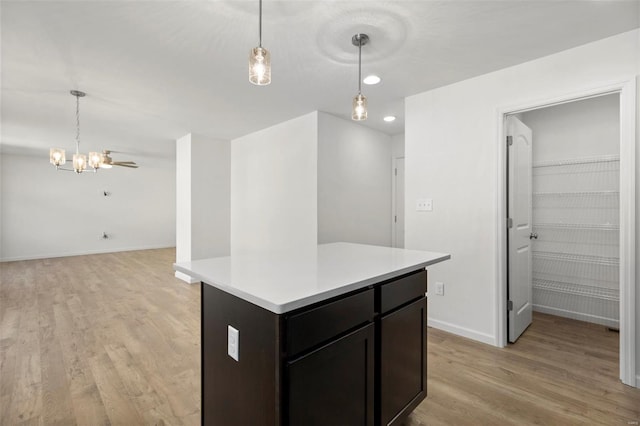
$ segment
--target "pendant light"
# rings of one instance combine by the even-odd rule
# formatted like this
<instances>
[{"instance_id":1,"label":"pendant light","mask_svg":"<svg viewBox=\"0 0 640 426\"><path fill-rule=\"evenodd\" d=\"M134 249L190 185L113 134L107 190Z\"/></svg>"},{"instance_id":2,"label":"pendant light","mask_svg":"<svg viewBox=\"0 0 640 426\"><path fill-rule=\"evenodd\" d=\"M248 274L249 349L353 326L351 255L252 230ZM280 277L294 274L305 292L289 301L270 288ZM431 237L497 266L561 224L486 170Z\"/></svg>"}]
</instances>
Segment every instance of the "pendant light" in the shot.
<instances>
[{"instance_id":1,"label":"pendant light","mask_svg":"<svg viewBox=\"0 0 640 426\"><path fill-rule=\"evenodd\" d=\"M79 149L80 137L79 98L86 96L86 93L71 89L70 94L76 98L76 151L73 157L73 169L66 169L59 167L66 163L65 149L53 148L50 149L50 163L54 165L57 170L72 171L79 174L86 170L88 166L92 168L95 173L100 167L103 161L102 154L97 152L90 152L88 156L80 153Z\"/></svg>"},{"instance_id":2,"label":"pendant light","mask_svg":"<svg viewBox=\"0 0 640 426\"><path fill-rule=\"evenodd\" d=\"M358 62L358 94L354 97L353 101L352 120L359 121L363 121L367 119L367 99L361 92L361 84L362 80L361 75L361 56L362 46L367 44L369 40L368 34L355 34L352 38L352 44L358 47L359 51Z\"/></svg>"},{"instance_id":3,"label":"pendant light","mask_svg":"<svg viewBox=\"0 0 640 426\"><path fill-rule=\"evenodd\" d=\"M268 50L262 47L262 0L259 0L259 43L257 47L251 49L249 57L249 80L252 84L261 86L271 84L271 77L270 54Z\"/></svg>"}]
</instances>

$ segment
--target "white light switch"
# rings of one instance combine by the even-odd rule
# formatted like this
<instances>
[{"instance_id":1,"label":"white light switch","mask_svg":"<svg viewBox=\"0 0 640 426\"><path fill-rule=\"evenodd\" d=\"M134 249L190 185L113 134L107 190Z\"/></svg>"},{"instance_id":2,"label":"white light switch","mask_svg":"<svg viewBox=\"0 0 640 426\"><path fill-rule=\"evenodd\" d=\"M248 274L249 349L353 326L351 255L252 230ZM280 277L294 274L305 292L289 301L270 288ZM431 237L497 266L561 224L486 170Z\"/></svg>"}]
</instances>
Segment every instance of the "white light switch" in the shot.
<instances>
[{"instance_id":1,"label":"white light switch","mask_svg":"<svg viewBox=\"0 0 640 426\"><path fill-rule=\"evenodd\" d=\"M416 200L416 211L432 211L433 209L433 203L432 199L426 198L421 198Z\"/></svg>"},{"instance_id":2,"label":"white light switch","mask_svg":"<svg viewBox=\"0 0 640 426\"><path fill-rule=\"evenodd\" d=\"M234 360L239 361L239 331L230 325L228 325L228 355L234 359Z\"/></svg>"}]
</instances>

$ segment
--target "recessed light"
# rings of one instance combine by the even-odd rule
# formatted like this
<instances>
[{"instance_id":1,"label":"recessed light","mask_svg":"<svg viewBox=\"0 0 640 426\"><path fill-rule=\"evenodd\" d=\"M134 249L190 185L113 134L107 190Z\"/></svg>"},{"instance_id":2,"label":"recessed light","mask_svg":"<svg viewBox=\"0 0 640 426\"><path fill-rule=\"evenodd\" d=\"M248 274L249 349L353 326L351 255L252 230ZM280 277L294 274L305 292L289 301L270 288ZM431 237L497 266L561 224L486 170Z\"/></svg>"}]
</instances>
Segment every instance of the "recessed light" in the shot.
<instances>
[{"instance_id":1,"label":"recessed light","mask_svg":"<svg viewBox=\"0 0 640 426\"><path fill-rule=\"evenodd\" d=\"M386 116L382 119L386 122L392 122L396 120L396 117L394 116L388 115L390 116Z\"/></svg>"},{"instance_id":2,"label":"recessed light","mask_svg":"<svg viewBox=\"0 0 640 426\"><path fill-rule=\"evenodd\" d=\"M365 77L363 81L365 84L369 85L373 85L378 84L381 80L381 78L375 75L370 75L366 77Z\"/></svg>"}]
</instances>

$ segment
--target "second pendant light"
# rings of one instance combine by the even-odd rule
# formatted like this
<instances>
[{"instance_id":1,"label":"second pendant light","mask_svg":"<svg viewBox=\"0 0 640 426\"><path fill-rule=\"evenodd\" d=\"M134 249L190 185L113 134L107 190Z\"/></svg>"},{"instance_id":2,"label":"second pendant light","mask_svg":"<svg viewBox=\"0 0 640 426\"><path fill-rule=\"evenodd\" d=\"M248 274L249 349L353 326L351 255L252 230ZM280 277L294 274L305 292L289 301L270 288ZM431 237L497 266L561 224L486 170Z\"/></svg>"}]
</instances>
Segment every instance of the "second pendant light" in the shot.
<instances>
[{"instance_id":1,"label":"second pendant light","mask_svg":"<svg viewBox=\"0 0 640 426\"><path fill-rule=\"evenodd\" d=\"M359 51L358 60L358 94L353 98L352 120L359 121L367 120L367 99L361 92L361 84L362 80L361 73L361 56L362 46L367 44L369 40L368 34L355 34L352 38L352 44L358 47Z\"/></svg>"}]
</instances>

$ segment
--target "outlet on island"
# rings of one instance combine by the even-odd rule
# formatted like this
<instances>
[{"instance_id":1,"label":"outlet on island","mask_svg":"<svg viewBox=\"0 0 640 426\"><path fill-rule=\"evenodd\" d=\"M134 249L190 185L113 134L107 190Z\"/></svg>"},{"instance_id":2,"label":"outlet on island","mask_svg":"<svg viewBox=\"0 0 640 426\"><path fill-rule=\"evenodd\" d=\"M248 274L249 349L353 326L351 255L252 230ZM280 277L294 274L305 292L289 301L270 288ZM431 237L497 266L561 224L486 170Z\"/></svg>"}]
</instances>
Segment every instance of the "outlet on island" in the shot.
<instances>
[{"instance_id":1,"label":"outlet on island","mask_svg":"<svg viewBox=\"0 0 640 426\"><path fill-rule=\"evenodd\" d=\"M238 330L230 325L228 325L228 355L236 361L239 361L239 330Z\"/></svg>"},{"instance_id":2,"label":"outlet on island","mask_svg":"<svg viewBox=\"0 0 640 426\"><path fill-rule=\"evenodd\" d=\"M444 296L444 283L442 282L436 282L435 285L435 294L439 296Z\"/></svg>"}]
</instances>

